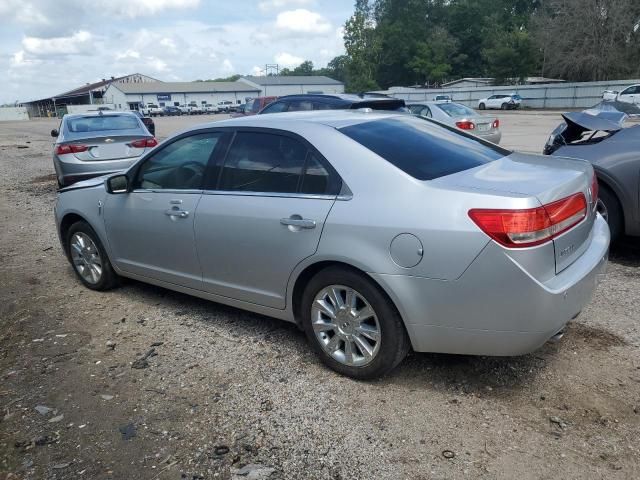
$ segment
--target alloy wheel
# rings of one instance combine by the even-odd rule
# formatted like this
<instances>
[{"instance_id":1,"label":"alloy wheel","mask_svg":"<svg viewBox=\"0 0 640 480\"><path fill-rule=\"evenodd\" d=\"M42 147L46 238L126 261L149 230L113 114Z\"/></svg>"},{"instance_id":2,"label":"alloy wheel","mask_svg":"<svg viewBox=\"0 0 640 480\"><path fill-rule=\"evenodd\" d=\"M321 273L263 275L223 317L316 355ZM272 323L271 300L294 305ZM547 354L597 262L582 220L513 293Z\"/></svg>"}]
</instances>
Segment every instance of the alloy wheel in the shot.
<instances>
[{"instance_id":1,"label":"alloy wheel","mask_svg":"<svg viewBox=\"0 0 640 480\"><path fill-rule=\"evenodd\" d=\"M324 288L315 296L311 310L311 322L316 337L323 350L336 361L348 366L363 366L372 362L380 350L381 338L380 324L373 308L363 295L348 286L338 285L331 285Z\"/></svg>"},{"instance_id":2,"label":"alloy wheel","mask_svg":"<svg viewBox=\"0 0 640 480\"><path fill-rule=\"evenodd\" d=\"M70 251L74 267L81 277L87 282L93 285L97 284L101 280L103 272L103 263L98 248L92 239L84 233L80 232L73 233L70 243Z\"/></svg>"}]
</instances>

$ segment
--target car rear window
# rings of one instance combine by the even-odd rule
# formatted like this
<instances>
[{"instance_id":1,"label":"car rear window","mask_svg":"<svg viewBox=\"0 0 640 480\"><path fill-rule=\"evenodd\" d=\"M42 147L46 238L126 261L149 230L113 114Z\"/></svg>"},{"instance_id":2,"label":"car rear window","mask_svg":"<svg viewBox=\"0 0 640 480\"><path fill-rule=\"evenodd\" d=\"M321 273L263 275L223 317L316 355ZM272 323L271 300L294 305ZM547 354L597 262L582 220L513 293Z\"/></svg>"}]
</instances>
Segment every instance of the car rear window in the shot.
<instances>
[{"instance_id":1,"label":"car rear window","mask_svg":"<svg viewBox=\"0 0 640 480\"><path fill-rule=\"evenodd\" d=\"M470 116L475 116L476 114L473 110L461 104L453 103L447 103L445 104L438 104L437 107L446 113L449 117Z\"/></svg>"},{"instance_id":2,"label":"car rear window","mask_svg":"<svg viewBox=\"0 0 640 480\"><path fill-rule=\"evenodd\" d=\"M479 166L498 159L510 154L510 151L457 130L420 117L401 116L356 124L338 129L344 134L380 156L401 170L419 180L430 180Z\"/></svg>"},{"instance_id":3,"label":"car rear window","mask_svg":"<svg viewBox=\"0 0 640 480\"><path fill-rule=\"evenodd\" d=\"M68 129L72 132L91 132L113 130L124 130L140 128L138 121L134 116L128 115L106 115L104 116L96 116L75 118L67 120Z\"/></svg>"}]
</instances>

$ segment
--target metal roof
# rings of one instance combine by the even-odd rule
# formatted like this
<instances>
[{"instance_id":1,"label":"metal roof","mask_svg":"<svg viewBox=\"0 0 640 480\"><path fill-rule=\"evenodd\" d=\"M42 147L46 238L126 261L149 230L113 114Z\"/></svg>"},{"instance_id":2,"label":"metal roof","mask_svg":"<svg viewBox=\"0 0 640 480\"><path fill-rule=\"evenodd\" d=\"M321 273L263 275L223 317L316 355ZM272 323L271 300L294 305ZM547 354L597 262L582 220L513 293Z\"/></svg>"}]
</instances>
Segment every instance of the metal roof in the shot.
<instances>
[{"instance_id":1,"label":"metal roof","mask_svg":"<svg viewBox=\"0 0 640 480\"><path fill-rule=\"evenodd\" d=\"M244 82L206 82L160 82L113 84L111 85L126 94L145 94L168 93L205 93L228 92L259 92L259 89L251 86Z\"/></svg>"},{"instance_id":2,"label":"metal roof","mask_svg":"<svg viewBox=\"0 0 640 480\"><path fill-rule=\"evenodd\" d=\"M277 76L245 76L241 78L262 86L277 85L343 85L343 82L324 76Z\"/></svg>"}]
</instances>

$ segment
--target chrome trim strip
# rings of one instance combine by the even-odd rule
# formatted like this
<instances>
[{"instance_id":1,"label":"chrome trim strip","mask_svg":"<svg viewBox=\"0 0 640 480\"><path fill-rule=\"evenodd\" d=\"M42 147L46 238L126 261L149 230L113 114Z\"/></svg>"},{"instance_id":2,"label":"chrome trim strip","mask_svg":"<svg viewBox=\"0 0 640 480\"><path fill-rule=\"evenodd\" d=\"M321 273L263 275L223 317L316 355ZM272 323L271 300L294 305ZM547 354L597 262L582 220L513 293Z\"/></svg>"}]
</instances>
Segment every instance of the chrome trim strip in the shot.
<instances>
[{"instance_id":1,"label":"chrome trim strip","mask_svg":"<svg viewBox=\"0 0 640 480\"><path fill-rule=\"evenodd\" d=\"M303 194L295 193L262 192L235 191L204 190L203 195L215 195L238 196L247 196L270 197L293 198L309 199L328 200L333 200L337 198L336 195Z\"/></svg>"},{"instance_id":2,"label":"chrome trim strip","mask_svg":"<svg viewBox=\"0 0 640 480\"><path fill-rule=\"evenodd\" d=\"M188 189L135 189L130 192L133 193L160 193L183 194L202 194L203 192L202 190Z\"/></svg>"}]
</instances>

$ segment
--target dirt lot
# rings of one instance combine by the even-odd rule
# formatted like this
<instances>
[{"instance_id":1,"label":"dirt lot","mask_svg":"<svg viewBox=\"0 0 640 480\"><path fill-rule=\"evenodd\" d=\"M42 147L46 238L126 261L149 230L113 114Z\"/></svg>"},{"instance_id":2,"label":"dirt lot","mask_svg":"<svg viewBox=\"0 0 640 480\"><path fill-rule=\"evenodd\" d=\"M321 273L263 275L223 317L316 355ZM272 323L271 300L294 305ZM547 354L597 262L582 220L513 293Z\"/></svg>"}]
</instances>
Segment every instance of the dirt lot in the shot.
<instances>
[{"instance_id":1,"label":"dirt lot","mask_svg":"<svg viewBox=\"0 0 640 480\"><path fill-rule=\"evenodd\" d=\"M59 249L52 213L56 192L50 157L52 120L21 122L0 125L0 478L51 479L377 479L540 479L632 479L640 477L640 252L631 241L612 252L608 276L563 340L519 359L413 354L390 376L375 382L355 382L324 369L310 351L303 335L292 325L132 281L107 294L83 289ZM558 115L511 113L501 115L505 145L539 153L550 129L558 123ZM159 137L204 118L157 118ZM148 360L132 364L154 348ZM260 465L240 471L247 464Z\"/></svg>"}]
</instances>

